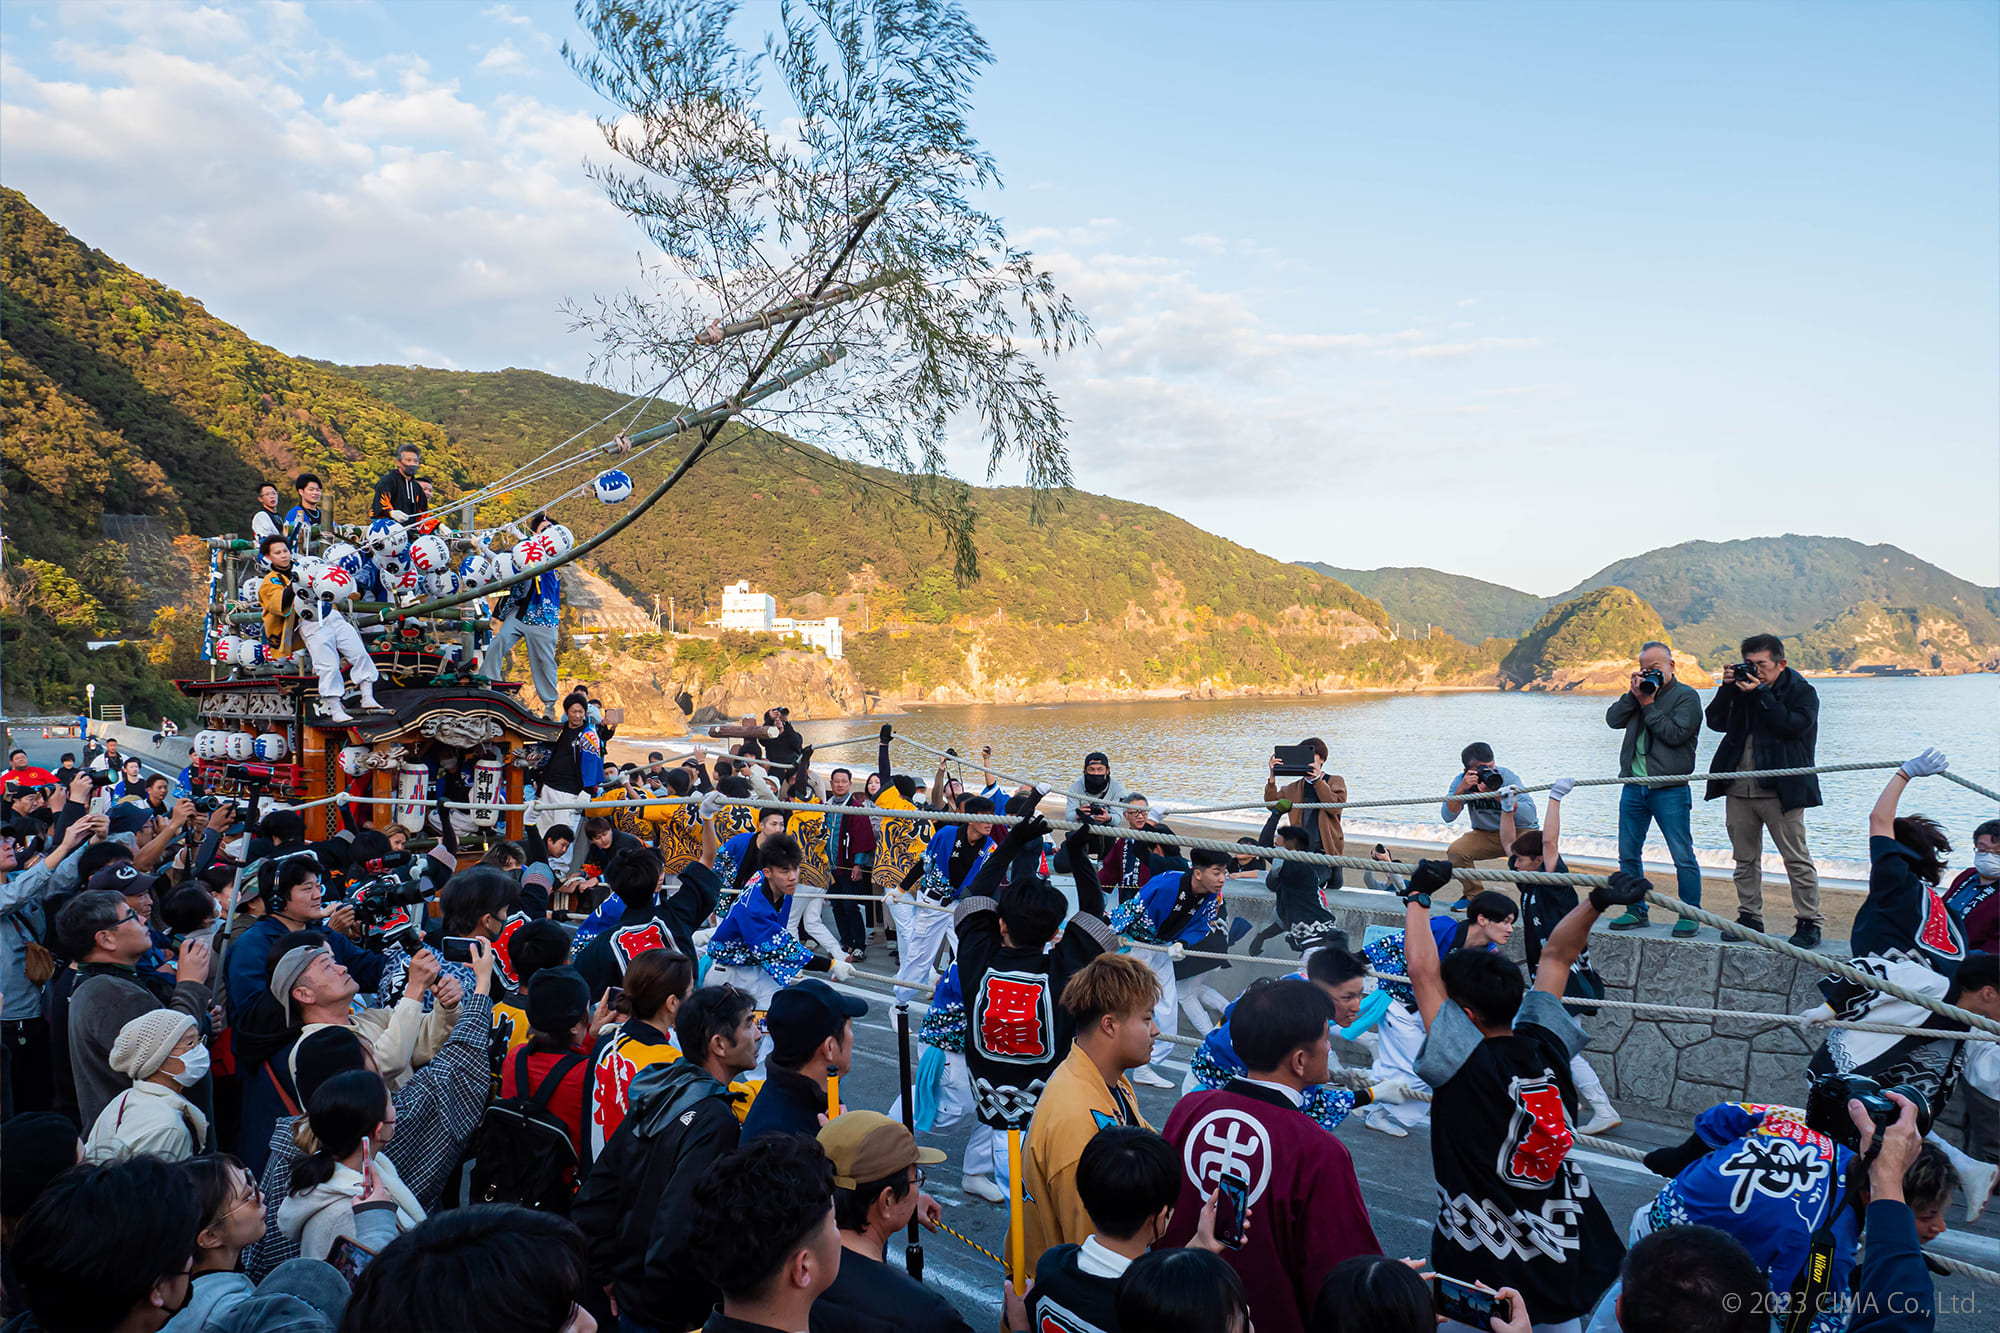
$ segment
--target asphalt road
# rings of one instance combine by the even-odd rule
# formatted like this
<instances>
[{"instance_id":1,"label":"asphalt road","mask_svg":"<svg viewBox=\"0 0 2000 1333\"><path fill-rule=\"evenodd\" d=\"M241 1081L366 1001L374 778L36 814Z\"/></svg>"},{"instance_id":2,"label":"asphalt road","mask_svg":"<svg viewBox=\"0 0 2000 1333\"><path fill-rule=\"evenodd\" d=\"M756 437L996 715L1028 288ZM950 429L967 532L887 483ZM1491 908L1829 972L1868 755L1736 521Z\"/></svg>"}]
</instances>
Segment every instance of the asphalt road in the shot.
<instances>
[{"instance_id":1,"label":"asphalt road","mask_svg":"<svg viewBox=\"0 0 2000 1333\"><path fill-rule=\"evenodd\" d=\"M1393 1140L1350 1119L1339 1132L1351 1154L1376 1233L1386 1252L1404 1257L1428 1254L1435 1198L1427 1132ZM947 1234L923 1232L923 1280L950 1298L976 1330L996 1327L1003 1274L996 1262ZM871 999L870 1013L858 1021L854 1068L842 1082L842 1099L850 1108L887 1110L899 1091L893 1010L884 987L852 981L842 987ZM926 1189L941 1201L946 1224L997 1255L1006 1254L1007 1216L1005 1204L990 1204L968 1197L958 1188L967 1129L924 1140L950 1153L948 1162L928 1169ZM1575 1150L1621 1233L1636 1208L1652 1199L1662 1182L1635 1162L1582 1148ZM1953 1277L1938 1280L1938 1329L1951 1333L1991 1333L2000 1309L2000 1288ZM2000 1268L2000 1228L1991 1207L1972 1233L1949 1231L1931 1247L1982 1267ZM1627 1121L1611 1137L1648 1148L1683 1139L1686 1131ZM1138 1088L1143 1115L1156 1127L1164 1125L1179 1091ZM889 971L886 951L876 945L864 970ZM1176 1082L1186 1073L1184 1062L1167 1067ZM910 1030L914 1033L921 1011L913 1006ZM891 1262L899 1259L900 1243L892 1243ZM1953 1205L1954 1228L1961 1210Z\"/></svg>"}]
</instances>

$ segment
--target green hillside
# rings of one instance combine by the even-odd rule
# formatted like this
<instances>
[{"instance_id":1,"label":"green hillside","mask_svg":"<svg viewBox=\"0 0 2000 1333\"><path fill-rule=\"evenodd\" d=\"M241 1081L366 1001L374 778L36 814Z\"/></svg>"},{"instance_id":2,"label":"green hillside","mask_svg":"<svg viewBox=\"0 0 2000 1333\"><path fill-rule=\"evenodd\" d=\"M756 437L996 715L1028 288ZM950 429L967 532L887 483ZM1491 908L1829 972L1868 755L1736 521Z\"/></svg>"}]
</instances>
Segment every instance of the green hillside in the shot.
<instances>
[{"instance_id":1,"label":"green hillside","mask_svg":"<svg viewBox=\"0 0 2000 1333\"><path fill-rule=\"evenodd\" d=\"M91 673L108 690L108 673L124 670L122 693L179 708L179 699L141 659L118 669L126 649L85 656L85 637L147 634L146 597L137 580L185 574L134 568L125 547L102 534L105 514L145 516L170 533L245 528L260 480L313 472L355 513L401 443L424 446L428 472L454 485L469 476L438 429L390 407L349 380L260 344L207 312L201 304L96 252L40 212L18 191L0 189L0 485L4 485L9 563L6 622L9 689L26 684L49 706L81 700L80 676Z\"/></svg>"},{"instance_id":2,"label":"green hillside","mask_svg":"<svg viewBox=\"0 0 2000 1333\"><path fill-rule=\"evenodd\" d=\"M1379 604L1334 579L1260 555L1149 506L1073 492L1050 522L1033 524L1025 489L974 488L981 579L957 586L941 536L898 493L902 481L889 472L854 467L792 440L744 430L602 554L599 570L644 606L671 598L683 613L713 614L722 586L744 578L802 615L842 615L849 656L871 688L979 688L984 681L1055 682L1111 681L1138 688L1210 681L1271 688L1335 673L1369 672L1389 684L1410 682L1429 670L1479 670L1478 651L1446 646L1357 654L1359 644L1378 643L1391 622ZM533 371L456 372L397 366L335 368L404 410L443 427L456 448L494 472L520 465L619 407L625 397L609 390ZM585 498L558 511L581 533L609 519L609 511ZM641 489L667 469L650 461L633 470Z\"/></svg>"},{"instance_id":3,"label":"green hillside","mask_svg":"<svg viewBox=\"0 0 2000 1333\"><path fill-rule=\"evenodd\" d=\"M1550 604L1550 600L1495 583L1421 567L1387 567L1371 570L1342 569L1320 562L1302 561L1301 565L1341 581L1379 602L1405 634L1419 633L1430 624L1468 643L1477 644L1488 638L1514 638L1523 633Z\"/></svg>"},{"instance_id":4,"label":"green hillside","mask_svg":"<svg viewBox=\"0 0 2000 1333\"><path fill-rule=\"evenodd\" d=\"M1765 630L1801 641L1795 666L1834 667L1835 624L1867 603L1900 608L1934 607L1959 622L1974 646L2000 645L2000 618L1995 618L1995 591L1970 583L1891 545L1864 545L1845 538L1791 535L1724 542L1687 542L1615 562L1584 580L1559 601L1610 583L1630 588L1652 605L1685 646L1703 658L1731 659L1742 637Z\"/></svg>"},{"instance_id":5,"label":"green hillside","mask_svg":"<svg viewBox=\"0 0 2000 1333\"><path fill-rule=\"evenodd\" d=\"M1578 669L1595 663L1618 662L1621 670L1635 660L1646 641L1669 639L1659 614L1639 596L1624 587L1608 586L1595 589L1550 608L1511 649L1500 663L1501 674L1517 682L1545 679L1560 671Z\"/></svg>"}]
</instances>

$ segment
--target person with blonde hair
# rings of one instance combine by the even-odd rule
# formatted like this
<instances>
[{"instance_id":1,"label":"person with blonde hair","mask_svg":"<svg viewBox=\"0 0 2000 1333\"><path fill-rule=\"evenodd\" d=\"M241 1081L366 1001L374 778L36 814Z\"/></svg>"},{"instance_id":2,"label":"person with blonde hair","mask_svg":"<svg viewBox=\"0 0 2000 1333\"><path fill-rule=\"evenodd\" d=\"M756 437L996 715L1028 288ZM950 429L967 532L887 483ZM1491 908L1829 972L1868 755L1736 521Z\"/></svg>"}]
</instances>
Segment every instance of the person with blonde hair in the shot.
<instances>
[{"instance_id":1,"label":"person with blonde hair","mask_svg":"<svg viewBox=\"0 0 2000 1333\"><path fill-rule=\"evenodd\" d=\"M1076 1170L1084 1148L1101 1127L1112 1124L1149 1128L1126 1071L1146 1065L1159 1030L1153 1016L1161 989L1152 969L1130 955L1106 953L1093 958L1067 980L1059 1001L1075 1022L1075 1038L1066 1059L1055 1069L1035 1106L1023 1154L1023 1187L1031 1202L1025 1206L1026 1261L1031 1270L1045 1249L1062 1244L1080 1244L1095 1229L1076 1185Z\"/></svg>"}]
</instances>

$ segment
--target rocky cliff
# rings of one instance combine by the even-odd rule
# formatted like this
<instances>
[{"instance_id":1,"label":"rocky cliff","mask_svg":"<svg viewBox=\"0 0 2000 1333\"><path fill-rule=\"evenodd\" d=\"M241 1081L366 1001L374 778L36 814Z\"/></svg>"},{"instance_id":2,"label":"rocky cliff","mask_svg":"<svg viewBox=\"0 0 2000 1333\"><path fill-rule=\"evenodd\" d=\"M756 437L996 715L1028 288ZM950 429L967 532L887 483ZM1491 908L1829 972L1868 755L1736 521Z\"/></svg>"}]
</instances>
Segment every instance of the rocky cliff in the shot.
<instances>
[{"instance_id":1,"label":"rocky cliff","mask_svg":"<svg viewBox=\"0 0 2000 1333\"><path fill-rule=\"evenodd\" d=\"M726 641L701 638L614 640L582 649L565 660L564 675L594 683L595 692L608 706L625 710L620 733L626 737L680 736L691 726L787 706L795 721L859 715L870 711L867 693L849 665L817 653L777 647L760 641L764 636L732 635ZM689 712L679 705L684 693Z\"/></svg>"}]
</instances>

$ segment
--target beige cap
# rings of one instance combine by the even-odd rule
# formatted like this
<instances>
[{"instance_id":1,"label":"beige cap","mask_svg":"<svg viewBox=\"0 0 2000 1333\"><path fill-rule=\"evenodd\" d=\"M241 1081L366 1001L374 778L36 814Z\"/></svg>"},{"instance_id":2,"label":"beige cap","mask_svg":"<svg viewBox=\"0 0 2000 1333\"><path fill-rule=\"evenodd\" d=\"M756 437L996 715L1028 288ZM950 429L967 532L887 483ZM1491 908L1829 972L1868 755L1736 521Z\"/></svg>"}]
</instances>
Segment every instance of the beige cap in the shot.
<instances>
[{"instance_id":1,"label":"beige cap","mask_svg":"<svg viewBox=\"0 0 2000 1333\"><path fill-rule=\"evenodd\" d=\"M914 1164L931 1165L946 1161L946 1153L933 1148L919 1148L910 1129L880 1112L851 1110L835 1118L821 1128L816 1138L835 1168L834 1185L851 1190L863 1183L885 1179Z\"/></svg>"}]
</instances>

